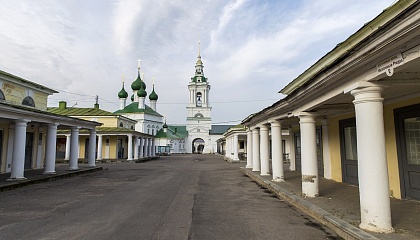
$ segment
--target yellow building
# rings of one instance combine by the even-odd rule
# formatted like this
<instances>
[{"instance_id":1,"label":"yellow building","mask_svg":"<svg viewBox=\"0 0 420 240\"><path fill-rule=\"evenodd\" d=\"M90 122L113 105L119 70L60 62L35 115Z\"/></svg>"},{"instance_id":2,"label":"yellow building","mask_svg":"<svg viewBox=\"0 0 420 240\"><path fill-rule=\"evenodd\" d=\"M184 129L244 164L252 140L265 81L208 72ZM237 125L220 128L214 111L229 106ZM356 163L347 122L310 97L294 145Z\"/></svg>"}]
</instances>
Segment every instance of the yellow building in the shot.
<instances>
[{"instance_id":1,"label":"yellow building","mask_svg":"<svg viewBox=\"0 0 420 240\"><path fill-rule=\"evenodd\" d=\"M261 171L262 175L273 174L273 180L283 180L281 130L289 130L291 134L291 168L302 172L302 194L307 197L317 197L319 192L318 179L322 177L359 186L361 211L361 228L378 232L392 232L390 204L389 197L420 200L420 37L420 2L412 0L400 0L377 16L319 60L279 92L286 94L285 98L247 118L242 123L250 129L252 141L250 148L255 150L252 156L248 155L254 171ZM269 172L269 151L271 147L273 172Z\"/></svg>"},{"instance_id":2,"label":"yellow building","mask_svg":"<svg viewBox=\"0 0 420 240\"><path fill-rule=\"evenodd\" d=\"M58 107L49 107L48 111L55 114L70 116L75 118L98 122L103 125L96 128L97 141L95 148L96 161L123 159L128 161L151 157L155 156L154 137L151 135L135 131L135 126L138 121L100 109L98 103L94 104L94 108L83 108L67 107L66 101L61 101ZM69 160L69 153L70 131L59 131L57 141L57 159ZM87 131L80 131L79 144L79 159L87 159L89 155L89 149L90 137Z\"/></svg>"},{"instance_id":3,"label":"yellow building","mask_svg":"<svg viewBox=\"0 0 420 240\"><path fill-rule=\"evenodd\" d=\"M100 124L96 122L72 118L54 114L47 112L47 100L48 96L58 92L41 85L2 71L0 71L0 161L0 172L11 172L10 180L16 180L25 179L24 174L24 169L40 169L45 168L45 173L55 173L55 165L56 139L57 129L77 129L72 131L72 138L78 136L78 129L94 130ZM69 158L70 169L77 169L76 156L74 152ZM94 162L89 161L93 167Z\"/></svg>"}]
</instances>

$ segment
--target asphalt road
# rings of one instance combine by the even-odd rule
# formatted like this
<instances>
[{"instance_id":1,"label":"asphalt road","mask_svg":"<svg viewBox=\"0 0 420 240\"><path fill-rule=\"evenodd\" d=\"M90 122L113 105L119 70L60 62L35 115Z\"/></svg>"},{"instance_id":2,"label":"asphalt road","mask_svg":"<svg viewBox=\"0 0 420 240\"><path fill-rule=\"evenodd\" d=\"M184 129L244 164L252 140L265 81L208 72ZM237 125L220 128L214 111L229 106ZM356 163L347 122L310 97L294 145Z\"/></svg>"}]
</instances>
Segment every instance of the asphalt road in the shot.
<instances>
[{"instance_id":1,"label":"asphalt road","mask_svg":"<svg viewBox=\"0 0 420 240\"><path fill-rule=\"evenodd\" d=\"M125 163L101 164L106 170L90 174L29 186L14 190L0 193L0 239L168 239L340 239L335 234L257 185L239 171L240 164L229 164L220 157L212 155L181 155L164 157L158 160L144 163Z\"/></svg>"}]
</instances>

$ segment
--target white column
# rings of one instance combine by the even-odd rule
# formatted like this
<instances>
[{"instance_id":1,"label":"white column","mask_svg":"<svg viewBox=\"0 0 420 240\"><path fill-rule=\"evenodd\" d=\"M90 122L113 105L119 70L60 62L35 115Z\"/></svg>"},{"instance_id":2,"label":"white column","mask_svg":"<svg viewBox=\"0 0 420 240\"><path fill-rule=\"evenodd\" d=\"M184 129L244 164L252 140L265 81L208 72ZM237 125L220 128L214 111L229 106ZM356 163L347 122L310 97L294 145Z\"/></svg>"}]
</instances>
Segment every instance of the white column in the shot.
<instances>
[{"instance_id":1,"label":"white column","mask_svg":"<svg viewBox=\"0 0 420 240\"><path fill-rule=\"evenodd\" d=\"M70 158L70 138L71 134L67 134L66 137L66 145L65 156L64 160L69 160Z\"/></svg>"},{"instance_id":2,"label":"white column","mask_svg":"<svg viewBox=\"0 0 420 240\"><path fill-rule=\"evenodd\" d=\"M331 173L331 160L329 144L328 127L328 121L327 119L323 119L322 122L322 138L323 156L324 174L324 178L329 179L331 179L332 178Z\"/></svg>"},{"instance_id":3,"label":"white column","mask_svg":"<svg viewBox=\"0 0 420 240\"><path fill-rule=\"evenodd\" d=\"M96 147L96 131L95 129L91 129L89 130L90 134L89 138L88 161L88 167L94 167L96 166L95 161L95 157L96 151L95 153Z\"/></svg>"},{"instance_id":4,"label":"white column","mask_svg":"<svg viewBox=\"0 0 420 240\"><path fill-rule=\"evenodd\" d=\"M44 174L54 174L56 173L55 169L56 151L57 130L57 128L58 124L54 123L52 124L48 124L47 131L46 148L45 165L44 170Z\"/></svg>"},{"instance_id":5,"label":"white column","mask_svg":"<svg viewBox=\"0 0 420 240\"><path fill-rule=\"evenodd\" d=\"M253 128L252 131L253 151L252 149L253 157L253 167L252 171L259 171L261 170L260 165L260 142L259 129L257 128Z\"/></svg>"},{"instance_id":6,"label":"white column","mask_svg":"<svg viewBox=\"0 0 420 240\"><path fill-rule=\"evenodd\" d=\"M266 176L270 175L269 162L269 131L267 126L263 125L261 125L260 128L260 151L261 167L261 171L260 175L265 176Z\"/></svg>"},{"instance_id":7,"label":"white column","mask_svg":"<svg viewBox=\"0 0 420 240\"><path fill-rule=\"evenodd\" d=\"M148 149L149 147L148 152L148 156L151 157L152 155L152 151L151 153L152 148L151 150L152 146L152 142L150 137L148 140Z\"/></svg>"},{"instance_id":8,"label":"white column","mask_svg":"<svg viewBox=\"0 0 420 240\"><path fill-rule=\"evenodd\" d=\"M96 135L98 136L98 141L97 160L102 160L102 146L103 142L102 135L100 134Z\"/></svg>"},{"instance_id":9,"label":"white column","mask_svg":"<svg viewBox=\"0 0 420 240\"><path fill-rule=\"evenodd\" d=\"M252 132L249 128L247 131L247 162L246 168L252 168L253 163L252 162Z\"/></svg>"},{"instance_id":10,"label":"white column","mask_svg":"<svg viewBox=\"0 0 420 240\"><path fill-rule=\"evenodd\" d=\"M306 197L314 197L318 196L319 192L318 181L319 183L318 174L317 156L316 147L316 135L315 120L315 116L307 113L302 113L299 115L300 121L301 143L301 161L302 183L302 195Z\"/></svg>"},{"instance_id":11,"label":"white column","mask_svg":"<svg viewBox=\"0 0 420 240\"><path fill-rule=\"evenodd\" d=\"M271 125L272 153L272 169L273 181L280 182L284 181L284 170L283 163L284 165L283 156L282 142L281 123L278 121L274 121L270 123L272 124Z\"/></svg>"},{"instance_id":12,"label":"white column","mask_svg":"<svg viewBox=\"0 0 420 240\"><path fill-rule=\"evenodd\" d=\"M139 158L143 158L144 157L143 152L144 152L143 149L144 148L143 139L142 137L139 137L140 152L139 155L140 155Z\"/></svg>"},{"instance_id":13,"label":"white column","mask_svg":"<svg viewBox=\"0 0 420 240\"><path fill-rule=\"evenodd\" d=\"M133 159L133 143L132 134L128 134L127 137L128 135L128 156L127 161L132 161Z\"/></svg>"},{"instance_id":14,"label":"white column","mask_svg":"<svg viewBox=\"0 0 420 240\"><path fill-rule=\"evenodd\" d=\"M147 157L149 156L148 149L148 138L145 138L144 141L144 147L145 145L144 152L144 157L148 158Z\"/></svg>"},{"instance_id":15,"label":"white column","mask_svg":"<svg viewBox=\"0 0 420 240\"><path fill-rule=\"evenodd\" d=\"M139 141L138 136L134 136L134 144L135 142L134 147L134 160L138 160L139 158L138 150L139 146Z\"/></svg>"},{"instance_id":16,"label":"white column","mask_svg":"<svg viewBox=\"0 0 420 240\"><path fill-rule=\"evenodd\" d=\"M79 139L79 131L80 127L73 127L71 128L70 143L70 152L69 169L67 170L77 170L78 168L79 147L78 141Z\"/></svg>"},{"instance_id":17,"label":"white column","mask_svg":"<svg viewBox=\"0 0 420 240\"><path fill-rule=\"evenodd\" d=\"M156 152L155 146L155 142L153 137L151 140L151 146L152 144L151 150L152 148L151 152L152 150L152 155L151 153L152 157L155 157L156 156L155 152Z\"/></svg>"},{"instance_id":18,"label":"white column","mask_svg":"<svg viewBox=\"0 0 420 240\"><path fill-rule=\"evenodd\" d=\"M19 119L15 121L15 132L13 146L14 144L13 151L11 173L9 180L20 180L25 179L24 175L25 157L26 134L26 130L27 124L30 120L23 119Z\"/></svg>"},{"instance_id":19,"label":"white column","mask_svg":"<svg viewBox=\"0 0 420 240\"><path fill-rule=\"evenodd\" d=\"M358 169L358 174L360 198L361 223L360 228L376 232L394 232L391 222L391 213L390 204L388 174L386 154L383 112L383 99L381 96L382 87L367 87L365 88L352 90L351 93L355 98L353 102L355 106L356 117L357 135Z\"/></svg>"},{"instance_id":20,"label":"white column","mask_svg":"<svg viewBox=\"0 0 420 240\"><path fill-rule=\"evenodd\" d=\"M234 152L233 159L235 161L239 161L238 154L238 136L239 135L235 134L233 136L233 154Z\"/></svg>"}]
</instances>

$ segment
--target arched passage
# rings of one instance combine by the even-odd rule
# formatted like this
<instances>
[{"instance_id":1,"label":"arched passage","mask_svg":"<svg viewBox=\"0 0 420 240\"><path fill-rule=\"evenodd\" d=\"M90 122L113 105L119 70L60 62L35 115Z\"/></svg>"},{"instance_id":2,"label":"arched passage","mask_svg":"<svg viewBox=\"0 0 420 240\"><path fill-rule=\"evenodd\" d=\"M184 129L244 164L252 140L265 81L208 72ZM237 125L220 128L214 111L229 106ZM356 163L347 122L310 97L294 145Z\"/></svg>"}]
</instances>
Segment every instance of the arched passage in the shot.
<instances>
[{"instance_id":1,"label":"arched passage","mask_svg":"<svg viewBox=\"0 0 420 240\"><path fill-rule=\"evenodd\" d=\"M203 151L205 145L205 141L204 140L200 138L197 138L193 140L192 145L192 153L194 153L201 154Z\"/></svg>"}]
</instances>

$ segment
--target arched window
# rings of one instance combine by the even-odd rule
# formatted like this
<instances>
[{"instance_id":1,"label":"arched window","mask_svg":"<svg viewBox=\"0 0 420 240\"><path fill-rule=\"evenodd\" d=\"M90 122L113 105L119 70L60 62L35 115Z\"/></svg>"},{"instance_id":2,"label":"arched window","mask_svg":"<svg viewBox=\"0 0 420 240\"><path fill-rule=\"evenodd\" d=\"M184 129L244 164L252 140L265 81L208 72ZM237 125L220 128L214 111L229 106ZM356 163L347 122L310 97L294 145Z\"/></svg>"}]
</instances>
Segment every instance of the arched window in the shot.
<instances>
[{"instance_id":1,"label":"arched window","mask_svg":"<svg viewBox=\"0 0 420 240\"><path fill-rule=\"evenodd\" d=\"M202 94L201 92L197 92L196 97L196 105L197 107L201 107L202 105Z\"/></svg>"},{"instance_id":2,"label":"arched window","mask_svg":"<svg viewBox=\"0 0 420 240\"><path fill-rule=\"evenodd\" d=\"M122 121L121 123L120 121L119 127L123 128L122 127L124 126Z\"/></svg>"},{"instance_id":3,"label":"arched window","mask_svg":"<svg viewBox=\"0 0 420 240\"><path fill-rule=\"evenodd\" d=\"M5 100L5 97L2 91L0 89L0 100Z\"/></svg>"},{"instance_id":4,"label":"arched window","mask_svg":"<svg viewBox=\"0 0 420 240\"><path fill-rule=\"evenodd\" d=\"M196 115L195 113L195 117L198 118L203 118L204 117L201 113L197 113Z\"/></svg>"},{"instance_id":5,"label":"arched window","mask_svg":"<svg viewBox=\"0 0 420 240\"><path fill-rule=\"evenodd\" d=\"M35 103L32 97L28 96L24 98L22 102L22 105L28 106L35 107Z\"/></svg>"},{"instance_id":6,"label":"arched window","mask_svg":"<svg viewBox=\"0 0 420 240\"><path fill-rule=\"evenodd\" d=\"M134 130L134 126L132 124L131 129Z\"/></svg>"}]
</instances>

